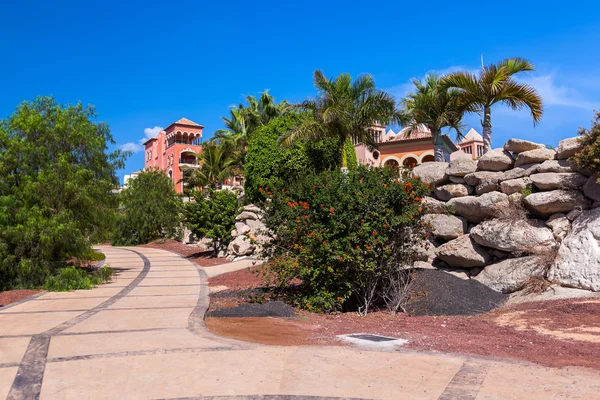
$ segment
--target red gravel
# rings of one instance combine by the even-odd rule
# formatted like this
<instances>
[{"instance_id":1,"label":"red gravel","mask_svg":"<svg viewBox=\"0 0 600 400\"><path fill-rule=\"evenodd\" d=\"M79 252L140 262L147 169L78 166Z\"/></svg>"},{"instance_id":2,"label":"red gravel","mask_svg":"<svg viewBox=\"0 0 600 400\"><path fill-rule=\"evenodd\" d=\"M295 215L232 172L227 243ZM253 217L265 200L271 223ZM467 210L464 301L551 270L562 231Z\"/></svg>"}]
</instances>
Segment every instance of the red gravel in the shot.
<instances>
[{"instance_id":1,"label":"red gravel","mask_svg":"<svg viewBox=\"0 0 600 400\"><path fill-rule=\"evenodd\" d=\"M230 261L224 258L213 257L214 252L211 250L205 250L195 247L189 246L175 240L167 240L163 242L159 240L147 244L138 246L141 247L146 247L167 250L178 254L194 262L202 267L208 267L225 263L230 262Z\"/></svg>"},{"instance_id":2,"label":"red gravel","mask_svg":"<svg viewBox=\"0 0 600 400\"><path fill-rule=\"evenodd\" d=\"M11 291L0 292L0 307L2 307L15 302L19 301L28 297L36 294L42 292L41 290L9 290Z\"/></svg>"},{"instance_id":3,"label":"red gravel","mask_svg":"<svg viewBox=\"0 0 600 400\"><path fill-rule=\"evenodd\" d=\"M334 315L325 315L299 311L296 319L268 318L206 318L207 326L216 333L239 339L268 344L287 345L339 345L336 335L355 333L371 333L404 338L409 340L407 347L412 349L516 359L533 362L551 367L580 366L600 369L600 299L569 299L527 303L499 308L486 314L470 316L408 316L404 314L391 315L382 311L370 313L366 318L353 313ZM261 286L262 281L246 269L210 279L209 286L229 286L229 292L212 295L211 308L231 307L246 301L247 297L236 295L235 288L249 288Z\"/></svg>"}]
</instances>

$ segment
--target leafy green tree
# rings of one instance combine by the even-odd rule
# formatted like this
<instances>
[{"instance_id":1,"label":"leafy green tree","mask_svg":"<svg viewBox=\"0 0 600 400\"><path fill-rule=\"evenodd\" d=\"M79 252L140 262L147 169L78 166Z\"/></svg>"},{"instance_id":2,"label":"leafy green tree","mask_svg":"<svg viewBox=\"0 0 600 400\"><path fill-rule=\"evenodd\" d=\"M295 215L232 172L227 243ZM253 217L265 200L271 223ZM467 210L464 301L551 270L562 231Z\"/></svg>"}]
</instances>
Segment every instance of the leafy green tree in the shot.
<instances>
[{"instance_id":1,"label":"leafy green tree","mask_svg":"<svg viewBox=\"0 0 600 400\"><path fill-rule=\"evenodd\" d=\"M0 121L0 241L0 290L16 287L39 287L51 275L73 258L84 259L91 251L91 245L107 238L112 226L117 200L110 192L118 186L117 170L122 168L126 154L118 150L107 154L107 147L115 143L107 124L95 122L96 114L94 107L79 104L65 106L58 104L53 97L38 97L35 101L22 103L8 119Z\"/></svg>"},{"instance_id":2,"label":"leafy green tree","mask_svg":"<svg viewBox=\"0 0 600 400\"><path fill-rule=\"evenodd\" d=\"M183 171L183 179L191 188L200 187L207 187L215 189L225 180L233 175L234 171L234 159L226 152L226 148L212 143L207 143L203 146L201 154L195 154L199 167L186 167Z\"/></svg>"},{"instance_id":3,"label":"leafy green tree","mask_svg":"<svg viewBox=\"0 0 600 400\"><path fill-rule=\"evenodd\" d=\"M577 164L582 168L587 169L596 173L600 173L600 111L596 111L590 129L580 128L578 132L581 136L579 140L582 142L582 148L574 157Z\"/></svg>"},{"instance_id":4,"label":"leafy green tree","mask_svg":"<svg viewBox=\"0 0 600 400\"><path fill-rule=\"evenodd\" d=\"M227 190L216 191L211 189L207 194L202 192L196 191L194 194L194 202L187 203L185 206L185 222L189 228L196 237L213 239L213 247L217 253L226 249L232 239L231 233L234 229L238 208L238 202L236 194Z\"/></svg>"},{"instance_id":5,"label":"leafy green tree","mask_svg":"<svg viewBox=\"0 0 600 400\"><path fill-rule=\"evenodd\" d=\"M121 210L112 239L112 245L124 246L144 244L157 239L175 237L181 225L182 201L174 190L172 181L163 171L156 169L150 169L142 172L128 182L128 187L119 194Z\"/></svg>"},{"instance_id":6,"label":"leafy green tree","mask_svg":"<svg viewBox=\"0 0 600 400\"><path fill-rule=\"evenodd\" d=\"M378 122L384 125L396 121L395 101L393 97L385 92L377 90L372 75L362 75L353 81L349 74L343 73L334 79L327 79L321 70L315 70L314 75L314 85L318 91L317 99L308 99L301 105L311 118L307 119L303 123L281 138L281 143L285 146L291 146L298 141L307 141L329 139L333 138L338 141L342 161L341 165L344 169L348 167L348 161L345 149L346 143L355 140L362 142L371 147L378 147L368 129L373 123Z\"/></svg>"},{"instance_id":7,"label":"leafy green tree","mask_svg":"<svg viewBox=\"0 0 600 400\"><path fill-rule=\"evenodd\" d=\"M434 146L434 153L435 161L445 161L443 137L443 130L447 128L454 129L459 137L461 133L461 120L464 113L460 101L460 94L457 90L444 88L440 84L440 77L435 74L428 74L423 82L414 78L412 82L415 87L415 91L407 95L400 103L400 118L402 125L406 127L405 135L409 136L426 126L431 133Z\"/></svg>"},{"instance_id":8,"label":"leafy green tree","mask_svg":"<svg viewBox=\"0 0 600 400\"><path fill-rule=\"evenodd\" d=\"M304 175L321 172L325 170L339 168L341 164L341 155L339 151L339 142L334 138L295 144L292 148L281 147L278 142L279 138L292 130L306 120L307 116L294 113L290 113L274 119L266 125L256 130L249 143L246 163L244 171L245 181L245 194L247 199L252 202L264 198L264 193L259 190L268 188L272 189L285 187ZM349 166L353 167L357 165L355 150L351 143L347 142L346 152Z\"/></svg>"},{"instance_id":9,"label":"leafy green tree","mask_svg":"<svg viewBox=\"0 0 600 400\"><path fill-rule=\"evenodd\" d=\"M502 103L509 106L514 110L519 110L525 108L529 109L535 125L540 121L543 113L543 107L542 100L537 91L531 86L513 80L514 75L523 72L533 71L534 67L530 62L522 58L509 58L494 64L483 66L478 76L465 72L456 72L443 77L443 87L448 88L457 88L461 94L461 102L467 111L476 112L483 116L482 125L482 133L484 144L484 153L491 149L492 132L491 107L497 103Z\"/></svg>"}]
</instances>

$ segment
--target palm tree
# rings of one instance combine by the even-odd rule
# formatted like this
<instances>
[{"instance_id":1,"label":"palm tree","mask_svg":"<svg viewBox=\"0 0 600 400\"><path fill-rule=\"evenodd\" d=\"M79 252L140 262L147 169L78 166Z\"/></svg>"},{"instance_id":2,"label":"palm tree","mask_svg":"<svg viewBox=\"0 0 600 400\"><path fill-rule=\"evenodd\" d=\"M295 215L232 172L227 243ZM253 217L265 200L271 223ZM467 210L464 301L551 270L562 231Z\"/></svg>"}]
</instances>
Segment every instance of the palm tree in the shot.
<instances>
[{"instance_id":1,"label":"palm tree","mask_svg":"<svg viewBox=\"0 0 600 400\"><path fill-rule=\"evenodd\" d=\"M415 87L416 91L407 95L400 103L400 122L405 128L404 134L408 137L425 127L431 132L434 148L435 161L445 161L443 138L443 130L448 128L456 131L458 137L461 137L461 121L464 111L460 103L460 94L458 90L441 88L441 78L436 74L427 74L423 82L417 79L411 80Z\"/></svg>"},{"instance_id":2,"label":"palm tree","mask_svg":"<svg viewBox=\"0 0 600 400\"><path fill-rule=\"evenodd\" d=\"M328 138L334 138L339 140L343 171L347 168L347 157L344 149L346 142L353 139L364 143L371 148L377 146L372 135L368 132L368 128L376 122L386 125L396 121L395 100L391 95L376 89L373 77L369 75L362 75L353 81L349 74L343 73L334 79L327 79L321 70L315 70L314 75L314 85L318 91L316 99L310 99L303 102L301 106L311 117L292 131L280 138L281 145L291 146L298 140L320 140Z\"/></svg>"},{"instance_id":3,"label":"palm tree","mask_svg":"<svg viewBox=\"0 0 600 400\"><path fill-rule=\"evenodd\" d=\"M522 58L510 58L493 65L483 66L478 76L465 72L457 72L450 74L443 78L443 86L447 88L455 88L460 91L462 104L471 111L483 114L482 126L484 145L484 152L490 151L491 147L492 126L491 119L491 107L496 103L503 103L515 110L529 108L535 126L540 120L543 113L542 99L534 88L528 85L516 82L512 77L519 72L534 71L534 65Z\"/></svg>"},{"instance_id":4,"label":"palm tree","mask_svg":"<svg viewBox=\"0 0 600 400\"><path fill-rule=\"evenodd\" d=\"M212 143L208 143L203 146L202 153L195 155L199 165L198 167L185 167L183 171L183 176L182 181L185 181L189 187L209 187L215 189L225 180L233 175L234 161L222 147Z\"/></svg>"}]
</instances>

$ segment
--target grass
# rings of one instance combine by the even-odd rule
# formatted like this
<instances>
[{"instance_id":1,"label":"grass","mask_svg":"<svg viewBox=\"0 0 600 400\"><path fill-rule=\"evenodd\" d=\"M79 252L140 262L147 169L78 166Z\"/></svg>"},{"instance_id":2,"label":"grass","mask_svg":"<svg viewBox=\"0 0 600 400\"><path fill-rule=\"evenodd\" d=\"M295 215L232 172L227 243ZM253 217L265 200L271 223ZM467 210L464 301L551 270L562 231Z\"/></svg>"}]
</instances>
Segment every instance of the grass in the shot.
<instances>
[{"instance_id":1,"label":"grass","mask_svg":"<svg viewBox=\"0 0 600 400\"><path fill-rule=\"evenodd\" d=\"M109 266L104 266L96 271L92 272L72 266L67 266L59 270L58 273L47 278L44 284L44 289L51 291L62 292L83 289L91 289L101 284L111 282L114 272Z\"/></svg>"}]
</instances>

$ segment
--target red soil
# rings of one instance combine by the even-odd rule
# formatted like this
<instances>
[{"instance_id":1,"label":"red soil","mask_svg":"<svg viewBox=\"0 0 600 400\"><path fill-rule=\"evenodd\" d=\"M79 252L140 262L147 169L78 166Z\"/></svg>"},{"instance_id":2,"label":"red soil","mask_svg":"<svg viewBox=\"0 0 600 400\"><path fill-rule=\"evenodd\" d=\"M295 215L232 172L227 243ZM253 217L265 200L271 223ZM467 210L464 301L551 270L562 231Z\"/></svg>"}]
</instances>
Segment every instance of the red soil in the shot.
<instances>
[{"instance_id":1,"label":"red soil","mask_svg":"<svg viewBox=\"0 0 600 400\"><path fill-rule=\"evenodd\" d=\"M28 297L36 294L42 292L41 290L9 290L11 291L0 292L0 307L2 307L15 302L19 301Z\"/></svg>"},{"instance_id":2,"label":"red soil","mask_svg":"<svg viewBox=\"0 0 600 400\"><path fill-rule=\"evenodd\" d=\"M213 251L189 246L175 240L167 240L163 242L159 240L147 244L138 246L141 247L146 247L167 250L178 254L186 258L202 267L208 267L225 263L230 262L230 261L224 258L213 257Z\"/></svg>"},{"instance_id":3,"label":"red soil","mask_svg":"<svg viewBox=\"0 0 600 400\"><path fill-rule=\"evenodd\" d=\"M486 314L474 316L451 316L443 317L425 316L411 317L404 314L391 315L382 311L374 312L363 318L352 312L336 315L325 315L299 311L296 319L270 318L206 318L208 328L218 334L238 339L267 344L288 345L339 345L336 335L355 333L371 333L409 339L407 347L412 349L516 359L533 362L551 367L578 366L600 368L600 299L569 299L527 303L501 308ZM209 279L209 286L229 286L229 290L260 286L260 280L249 271L244 270ZM247 299L234 293L211 298L211 309L234 306Z\"/></svg>"}]
</instances>

